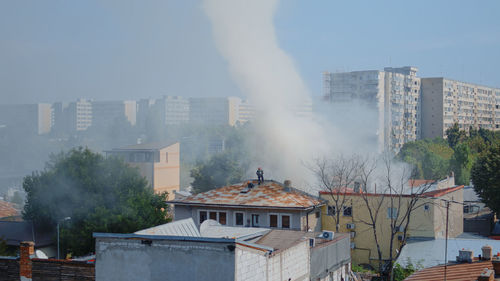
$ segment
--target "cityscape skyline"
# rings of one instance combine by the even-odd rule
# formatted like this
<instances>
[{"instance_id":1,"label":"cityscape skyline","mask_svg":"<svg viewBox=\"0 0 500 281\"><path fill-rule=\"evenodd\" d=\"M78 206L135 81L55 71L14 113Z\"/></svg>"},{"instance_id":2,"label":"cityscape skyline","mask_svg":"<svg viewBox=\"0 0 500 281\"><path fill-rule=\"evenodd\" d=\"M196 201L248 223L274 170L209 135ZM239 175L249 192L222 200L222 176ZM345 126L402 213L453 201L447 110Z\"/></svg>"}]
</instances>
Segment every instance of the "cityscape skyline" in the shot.
<instances>
[{"instance_id":1,"label":"cityscape skyline","mask_svg":"<svg viewBox=\"0 0 500 281\"><path fill-rule=\"evenodd\" d=\"M69 101L81 97L106 100L155 97L163 95L184 96L243 96L226 67L226 63L214 46L209 22L198 1L178 2L160 1L142 4L88 1L74 4L53 1L41 2L0 2L0 62L0 96L6 103L32 103L56 100ZM366 2L361 8L355 3L321 1L313 3L302 3L298 1L279 2L274 19L278 43L292 58L312 95L321 96L321 80L317 77L322 71L341 72L382 68L388 66L416 65L422 77L441 77L500 88L500 78L494 73L500 61L500 20L494 14L500 7L497 1L487 1L478 6L473 3L444 1L430 5L392 2L389 6Z\"/></svg>"}]
</instances>

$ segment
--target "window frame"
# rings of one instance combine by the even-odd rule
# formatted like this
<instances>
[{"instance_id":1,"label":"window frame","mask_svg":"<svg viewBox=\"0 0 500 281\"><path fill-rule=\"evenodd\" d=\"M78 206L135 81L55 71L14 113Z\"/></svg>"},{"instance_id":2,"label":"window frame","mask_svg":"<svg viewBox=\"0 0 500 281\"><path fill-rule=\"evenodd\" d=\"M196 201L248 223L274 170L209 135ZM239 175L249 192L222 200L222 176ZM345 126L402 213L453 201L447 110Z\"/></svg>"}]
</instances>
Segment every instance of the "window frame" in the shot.
<instances>
[{"instance_id":1,"label":"window frame","mask_svg":"<svg viewBox=\"0 0 500 281\"><path fill-rule=\"evenodd\" d=\"M280 217L280 221L279 225L281 229L292 229L292 218L291 214L280 214L279 219ZM283 227L283 217L287 216L289 220L289 224L288 228Z\"/></svg>"},{"instance_id":2,"label":"window frame","mask_svg":"<svg viewBox=\"0 0 500 281\"><path fill-rule=\"evenodd\" d=\"M348 217L352 217L353 215L353 213L352 206L343 206L343 208L342 215ZM346 215L346 210L347 210L350 209L350 214Z\"/></svg>"},{"instance_id":3,"label":"window frame","mask_svg":"<svg viewBox=\"0 0 500 281\"><path fill-rule=\"evenodd\" d=\"M268 216L269 223L268 224L270 228L279 228L280 224L280 215L277 213L269 213ZM276 226L271 226L271 216L276 216Z\"/></svg>"},{"instance_id":4,"label":"window frame","mask_svg":"<svg viewBox=\"0 0 500 281\"><path fill-rule=\"evenodd\" d=\"M387 210L387 218L390 219L397 219L399 214L398 209L399 208L392 207L388 207Z\"/></svg>"},{"instance_id":5,"label":"window frame","mask_svg":"<svg viewBox=\"0 0 500 281\"><path fill-rule=\"evenodd\" d=\"M233 220L233 225L236 226L245 226L245 212L233 212L234 219ZM242 214L242 223L241 225L237 224L237 214Z\"/></svg>"}]
</instances>

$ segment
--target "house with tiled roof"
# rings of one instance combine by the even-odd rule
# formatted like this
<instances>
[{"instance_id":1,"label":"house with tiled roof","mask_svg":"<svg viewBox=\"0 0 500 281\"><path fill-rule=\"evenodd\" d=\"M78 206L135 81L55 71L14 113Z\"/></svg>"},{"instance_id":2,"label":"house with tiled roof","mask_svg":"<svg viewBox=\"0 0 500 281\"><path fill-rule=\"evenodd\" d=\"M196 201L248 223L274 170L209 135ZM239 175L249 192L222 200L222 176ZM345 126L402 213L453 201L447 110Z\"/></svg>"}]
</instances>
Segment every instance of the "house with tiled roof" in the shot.
<instances>
[{"instance_id":1,"label":"house with tiled roof","mask_svg":"<svg viewBox=\"0 0 500 281\"><path fill-rule=\"evenodd\" d=\"M371 209L373 215L376 210L376 231L383 259L388 260L392 257L397 257L396 249L405 244L411 239L420 240L430 240L444 238L447 230L450 238L456 237L463 233L463 186L452 186L449 187L431 190L418 195L418 203L412 211L410 221L405 232L407 217L398 214L406 214L409 202L415 197L411 194L395 194L359 192L342 191L342 196L345 196L345 204L340 212L338 232L351 232L352 251L351 255L354 263L372 264L376 268L378 261L378 250L371 223L370 211L367 206L367 201ZM336 227L334 202L331 196L336 192L320 191L320 197L328 201L327 205L323 207L322 225L325 230L335 231ZM446 226L446 201L456 202L450 205L448 223L448 230ZM393 229L397 232L393 236L392 248L390 241ZM396 220L396 227L390 226Z\"/></svg>"},{"instance_id":2,"label":"house with tiled roof","mask_svg":"<svg viewBox=\"0 0 500 281\"><path fill-rule=\"evenodd\" d=\"M301 191L292 187L289 180L284 183L268 180L259 185L256 180L246 182L218 188L213 190L176 199L167 202L174 205L175 220L192 218L198 226L206 220L211 219L218 221L221 225L234 226L261 227L281 229L321 231L321 215L320 208L325 204L324 200Z\"/></svg>"},{"instance_id":3,"label":"house with tiled roof","mask_svg":"<svg viewBox=\"0 0 500 281\"><path fill-rule=\"evenodd\" d=\"M7 202L3 200L0 200L0 219L14 218L20 216L20 211L17 209L15 207L12 203Z\"/></svg>"}]
</instances>

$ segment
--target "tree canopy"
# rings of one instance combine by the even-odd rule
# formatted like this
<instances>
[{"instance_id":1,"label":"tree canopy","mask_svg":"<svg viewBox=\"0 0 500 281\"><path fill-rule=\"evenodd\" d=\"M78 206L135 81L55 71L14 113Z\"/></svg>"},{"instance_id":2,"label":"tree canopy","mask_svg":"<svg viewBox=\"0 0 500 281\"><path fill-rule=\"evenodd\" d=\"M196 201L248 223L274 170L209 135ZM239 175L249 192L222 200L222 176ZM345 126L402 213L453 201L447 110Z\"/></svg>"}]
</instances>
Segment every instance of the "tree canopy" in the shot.
<instances>
[{"instance_id":1,"label":"tree canopy","mask_svg":"<svg viewBox=\"0 0 500 281\"><path fill-rule=\"evenodd\" d=\"M166 199L167 194L155 194L146 181L138 172L138 170L129 166L120 159L112 157L106 158L99 154L82 147L51 156L43 171L34 173L24 178L23 187L27 194L27 198L23 213L24 219L31 220L38 226L53 228L64 218L71 216L71 220L61 223L60 239L63 252L70 252L76 255L83 255L94 251L95 244L92 237L92 232L128 233L167 222L166 214L167 210Z\"/></svg>"},{"instance_id":2,"label":"tree canopy","mask_svg":"<svg viewBox=\"0 0 500 281\"><path fill-rule=\"evenodd\" d=\"M479 195L484 203L491 209L498 214L500 210L500 143L492 146L479 157L472 169L471 175L475 190Z\"/></svg>"},{"instance_id":3,"label":"tree canopy","mask_svg":"<svg viewBox=\"0 0 500 281\"><path fill-rule=\"evenodd\" d=\"M219 187L235 183L243 180L244 172L237 161L233 159L232 155L229 153L221 153L213 155L208 161L200 162L191 170L191 177L195 179L192 184L193 190L196 193L207 191Z\"/></svg>"}]
</instances>

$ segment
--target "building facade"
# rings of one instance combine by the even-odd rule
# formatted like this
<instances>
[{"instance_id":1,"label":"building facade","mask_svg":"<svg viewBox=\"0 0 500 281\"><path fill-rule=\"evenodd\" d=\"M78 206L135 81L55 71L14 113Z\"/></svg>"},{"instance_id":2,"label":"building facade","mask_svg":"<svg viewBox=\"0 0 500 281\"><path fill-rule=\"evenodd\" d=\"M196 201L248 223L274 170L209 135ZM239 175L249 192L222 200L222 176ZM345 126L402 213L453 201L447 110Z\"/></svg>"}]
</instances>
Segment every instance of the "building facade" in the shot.
<instances>
[{"instance_id":1,"label":"building facade","mask_svg":"<svg viewBox=\"0 0 500 281\"><path fill-rule=\"evenodd\" d=\"M418 139L420 135L420 124L421 114L420 106L421 100L420 79L416 74L419 69L409 66L398 68L385 67L384 71L375 70L335 73L323 72L323 95L325 101L338 104L346 104L350 102L361 102L374 109L377 113L377 124L372 134L377 135L379 150L391 149L398 151L404 143Z\"/></svg>"},{"instance_id":2,"label":"building facade","mask_svg":"<svg viewBox=\"0 0 500 281\"><path fill-rule=\"evenodd\" d=\"M238 120L239 116L239 107L242 99L235 97L224 97L219 98L215 97L205 98L197 98L189 98L190 112L189 119L191 123L205 125L205 124L214 125L227 125L234 126Z\"/></svg>"},{"instance_id":3,"label":"building facade","mask_svg":"<svg viewBox=\"0 0 500 281\"><path fill-rule=\"evenodd\" d=\"M39 103L37 104L24 104L0 105L0 124L11 130L15 130L32 135L40 135L50 133L52 126L52 108L51 104L43 103Z\"/></svg>"},{"instance_id":4,"label":"building facade","mask_svg":"<svg viewBox=\"0 0 500 281\"><path fill-rule=\"evenodd\" d=\"M445 133L448 128L452 127L454 123L458 123L460 130L469 131L470 128L478 129L482 128L490 130L500 130L500 89L489 87L443 78L422 78L422 138L446 137Z\"/></svg>"},{"instance_id":5,"label":"building facade","mask_svg":"<svg viewBox=\"0 0 500 281\"><path fill-rule=\"evenodd\" d=\"M103 128L107 128L120 121L126 120L130 125L134 126L136 123L136 101L92 101L92 122L93 126L98 126Z\"/></svg>"},{"instance_id":6,"label":"building facade","mask_svg":"<svg viewBox=\"0 0 500 281\"><path fill-rule=\"evenodd\" d=\"M106 152L107 155L120 157L130 165L138 168L141 175L146 178L155 192L159 193L167 191L169 198L174 199L174 193L180 190L180 145L178 142L171 144L152 143L132 145L120 148L116 148Z\"/></svg>"},{"instance_id":7,"label":"building facade","mask_svg":"<svg viewBox=\"0 0 500 281\"><path fill-rule=\"evenodd\" d=\"M351 254L353 261L358 264L363 263L373 264L376 269L378 260L377 245L372 226L365 222L371 222L370 215L365 199L370 203L372 214L376 213L376 229L383 260L387 260L390 255L390 245L391 225L393 218L401 222L402 218L399 214L405 214L411 199L410 195L393 195L376 193L364 194L353 192L347 192L340 195L345 197L347 202L340 211L339 232L351 232ZM396 257L396 249L407 239L421 238L428 239L444 238L446 233L446 201L463 202L463 186L457 186L423 193L417 208L413 210L407 232L407 237L400 239L404 231L398 229L393 242L393 257ZM463 233L463 204L451 204L449 212L448 237L455 237ZM335 210L331 207L323 206L323 228L332 231L336 229L335 221L333 217ZM334 202L329 192L320 192L322 198ZM401 225L405 225L406 220Z\"/></svg>"}]
</instances>

